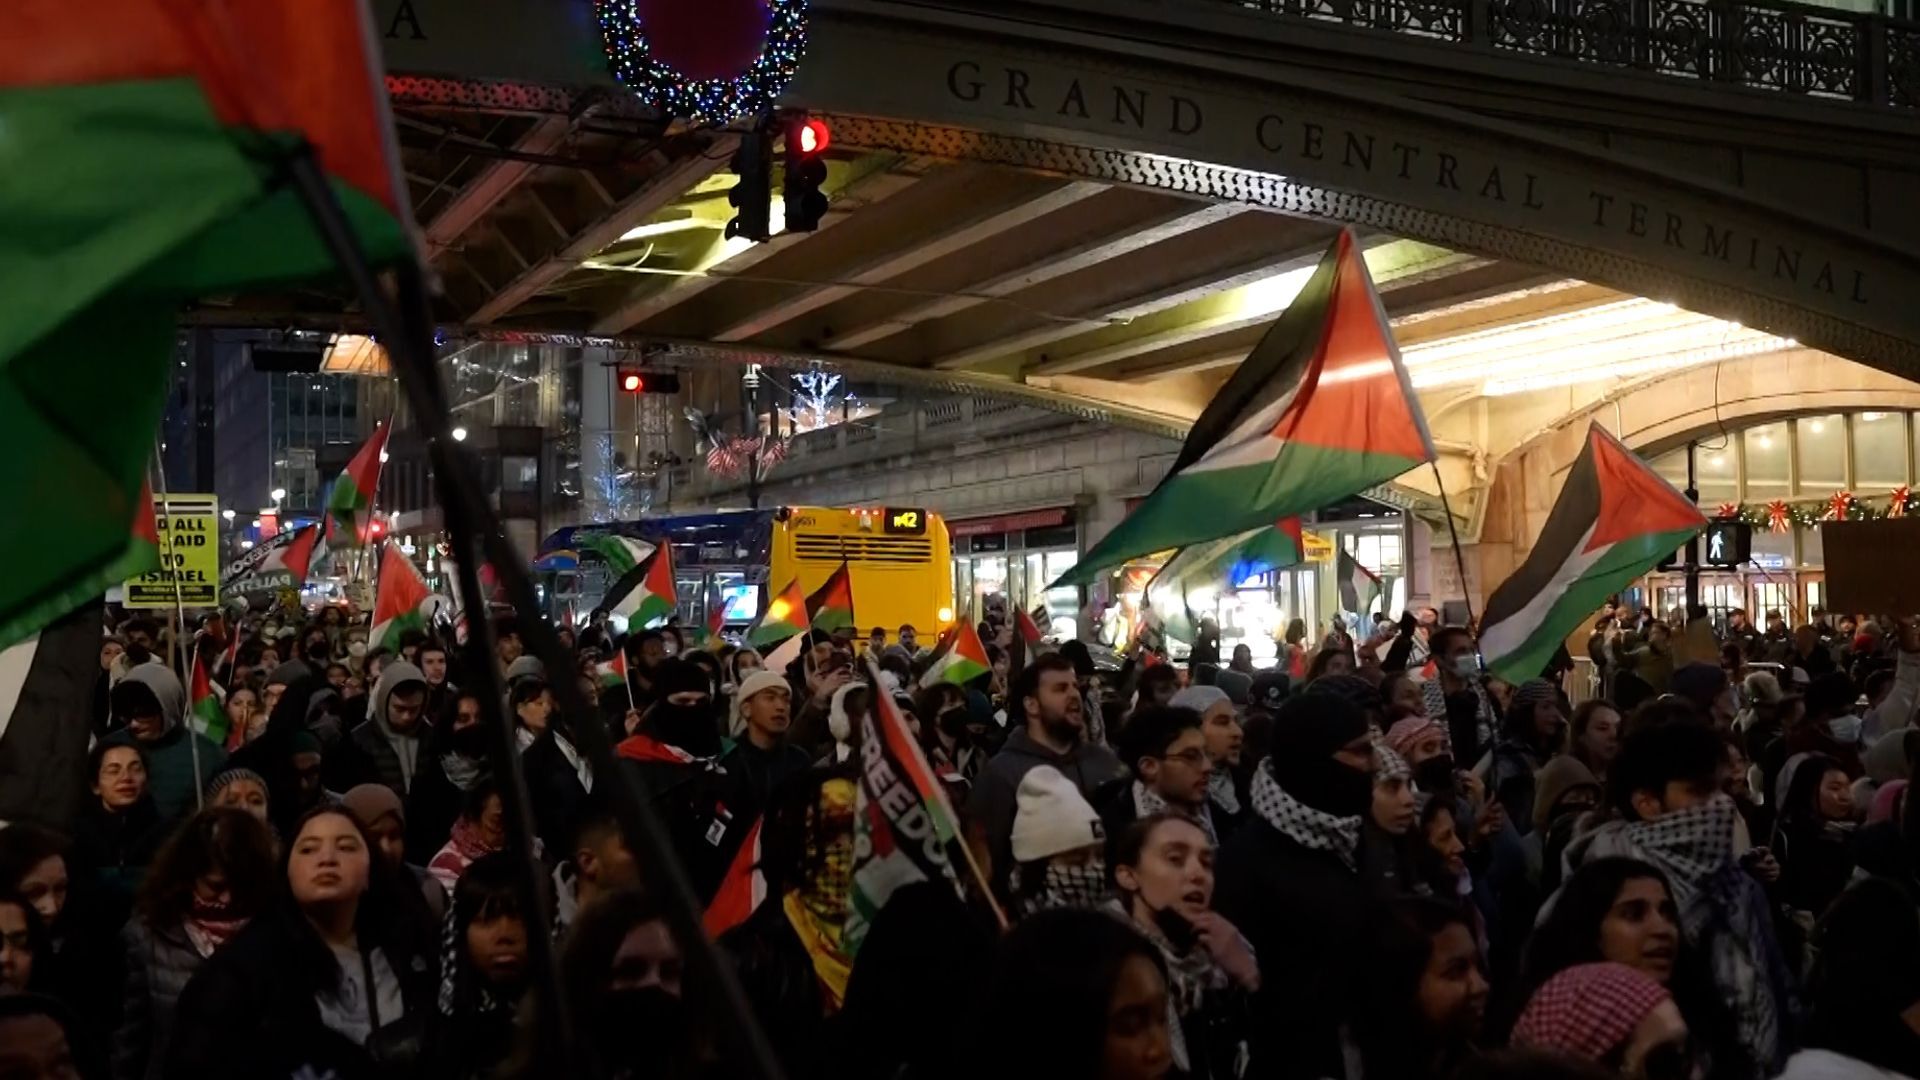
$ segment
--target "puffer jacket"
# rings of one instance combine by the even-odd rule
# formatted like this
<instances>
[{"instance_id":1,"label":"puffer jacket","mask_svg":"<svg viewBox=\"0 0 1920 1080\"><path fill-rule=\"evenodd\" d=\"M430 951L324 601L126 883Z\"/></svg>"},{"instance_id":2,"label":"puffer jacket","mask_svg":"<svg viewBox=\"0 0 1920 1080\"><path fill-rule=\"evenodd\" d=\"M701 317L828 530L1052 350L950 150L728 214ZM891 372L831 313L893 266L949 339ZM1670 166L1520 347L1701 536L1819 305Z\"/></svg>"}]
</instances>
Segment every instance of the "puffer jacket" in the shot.
<instances>
[{"instance_id":1,"label":"puffer jacket","mask_svg":"<svg viewBox=\"0 0 1920 1080\"><path fill-rule=\"evenodd\" d=\"M168 1041L172 1031L175 1004L191 978L205 962L180 925L157 931L140 918L131 919L121 932L121 939L125 954L125 975L121 1018L111 1046L113 1080L158 1080L164 1073Z\"/></svg>"}]
</instances>

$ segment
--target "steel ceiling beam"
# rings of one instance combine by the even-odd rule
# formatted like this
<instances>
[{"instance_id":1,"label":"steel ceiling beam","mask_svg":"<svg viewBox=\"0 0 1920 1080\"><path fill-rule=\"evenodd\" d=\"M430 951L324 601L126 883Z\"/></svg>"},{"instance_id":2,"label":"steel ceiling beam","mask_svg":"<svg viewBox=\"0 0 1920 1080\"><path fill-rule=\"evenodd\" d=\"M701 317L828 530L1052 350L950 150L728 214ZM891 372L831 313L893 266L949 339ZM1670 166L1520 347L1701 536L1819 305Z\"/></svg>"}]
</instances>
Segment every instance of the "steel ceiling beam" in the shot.
<instances>
[{"instance_id":1,"label":"steel ceiling beam","mask_svg":"<svg viewBox=\"0 0 1920 1080\"><path fill-rule=\"evenodd\" d=\"M528 160L503 159L489 162L473 180L461 188L425 228L424 233L429 259L436 259L541 166ZM542 118L511 147L515 153L548 155L561 146L574 127L575 118L551 114Z\"/></svg>"}]
</instances>

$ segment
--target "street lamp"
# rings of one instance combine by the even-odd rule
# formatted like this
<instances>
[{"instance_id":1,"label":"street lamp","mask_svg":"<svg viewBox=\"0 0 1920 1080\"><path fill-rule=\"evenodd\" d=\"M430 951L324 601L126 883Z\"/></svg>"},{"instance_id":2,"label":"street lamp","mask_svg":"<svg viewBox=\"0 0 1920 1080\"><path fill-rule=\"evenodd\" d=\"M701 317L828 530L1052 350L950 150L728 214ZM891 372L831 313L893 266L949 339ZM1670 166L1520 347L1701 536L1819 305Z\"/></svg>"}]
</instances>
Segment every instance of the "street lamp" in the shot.
<instances>
[{"instance_id":1,"label":"street lamp","mask_svg":"<svg viewBox=\"0 0 1920 1080\"><path fill-rule=\"evenodd\" d=\"M271 493L271 500L277 504L283 501L286 497L287 491L283 488L275 488Z\"/></svg>"},{"instance_id":2,"label":"street lamp","mask_svg":"<svg viewBox=\"0 0 1920 1080\"><path fill-rule=\"evenodd\" d=\"M388 462L390 456L388 450L382 449L379 454L379 461L383 464Z\"/></svg>"},{"instance_id":3,"label":"street lamp","mask_svg":"<svg viewBox=\"0 0 1920 1080\"><path fill-rule=\"evenodd\" d=\"M229 508L222 511L222 516L225 521L232 522L237 515L233 509Z\"/></svg>"},{"instance_id":4,"label":"street lamp","mask_svg":"<svg viewBox=\"0 0 1920 1080\"><path fill-rule=\"evenodd\" d=\"M468 432L465 426L455 426L451 431L452 438L456 441L463 441L467 438Z\"/></svg>"}]
</instances>

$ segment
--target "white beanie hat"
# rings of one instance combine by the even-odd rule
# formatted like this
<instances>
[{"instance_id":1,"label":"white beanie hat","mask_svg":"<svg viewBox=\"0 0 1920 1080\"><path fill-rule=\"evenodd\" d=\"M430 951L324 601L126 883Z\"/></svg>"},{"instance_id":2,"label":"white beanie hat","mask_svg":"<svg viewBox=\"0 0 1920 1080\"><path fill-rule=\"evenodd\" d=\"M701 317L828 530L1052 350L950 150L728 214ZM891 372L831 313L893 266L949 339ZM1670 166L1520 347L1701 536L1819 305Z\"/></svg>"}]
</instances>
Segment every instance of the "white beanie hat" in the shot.
<instances>
[{"instance_id":1,"label":"white beanie hat","mask_svg":"<svg viewBox=\"0 0 1920 1080\"><path fill-rule=\"evenodd\" d=\"M1225 690L1213 685L1196 685L1182 688L1170 699L1169 704L1174 707L1191 709L1204 714L1215 705L1221 703L1232 704L1231 699Z\"/></svg>"},{"instance_id":2,"label":"white beanie hat","mask_svg":"<svg viewBox=\"0 0 1920 1080\"><path fill-rule=\"evenodd\" d=\"M730 732L736 736L745 728L746 702L756 695L769 689L778 688L791 694L791 686L784 674L763 668L745 678L736 690L733 701L733 713Z\"/></svg>"},{"instance_id":3,"label":"white beanie hat","mask_svg":"<svg viewBox=\"0 0 1920 1080\"><path fill-rule=\"evenodd\" d=\"M1102 843L1106 840L1103 822L1076 786L1054 767L1044 765L1028 770L1017 789L1017 808L1011 835L1012 854L1018 863L1028 863Z\"/></svg>"}]
</instances>

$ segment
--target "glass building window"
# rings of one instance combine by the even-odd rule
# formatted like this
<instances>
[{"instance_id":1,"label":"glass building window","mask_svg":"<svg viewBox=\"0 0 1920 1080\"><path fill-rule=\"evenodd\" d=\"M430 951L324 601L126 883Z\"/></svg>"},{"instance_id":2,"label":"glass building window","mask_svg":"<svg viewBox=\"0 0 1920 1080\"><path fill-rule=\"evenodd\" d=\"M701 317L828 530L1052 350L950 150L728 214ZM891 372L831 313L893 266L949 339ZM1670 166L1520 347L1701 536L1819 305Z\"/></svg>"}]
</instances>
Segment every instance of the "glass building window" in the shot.
<instances>
[{"instance_id":1,"label":"glass building window","mask_svg":"<svg viewBox=\"0 0 1920 1080\"><path fill-rule=\"evenodd\" d=\"M1846 461L1846 420L1840 413L1799 419L1795 424L1799 469L1799 492L1804 495L1824 494L1843 489L1847 486Z\"/></svg>"},{"instance_id":2,"label":"glass building window","mask_svg":"<svg viewBox=\"0 0 1920 1080\"><path fill-rule=\"evenodd\" d=\"M1792 568L1796 563L1794 534L1790 531L1775 533L1764 522L1753 529L1751 551L1753 562L1767 570Z\"/></svg>"},{"instance_id":3,"label":"glass building window","mask_svg":"<svg viewBox=\"0 0 1920 1080\"><path fill-rule=\"evenodd\" d=\"M506 455L501 460L501 491L506 492L524 493L538 490L539 472L537 457L530 455Z\"/></svg>"},{"instance_id":4,"label":"glass building window","mask_svg":"<svg viewBox=\"0 0 1920 1080\"><path fill-rule=\"evenodd\" d=\"M1908 456L1906 414L1891 412L1869 412L1856 413L1851 420L1855 479L1852 490L1863 492L1889 491L1905 483Z\"/></svg>"},{"instance_id":5,"label":"glass building window","mask_svg":"<svg viewBox=\"0 0 1920 1080\"><path fill-rule=\"evenodd\" d=\"M1819 527L1817 525L1811 528L1798 529L1801 551L1801 563L1803 567L1816 569L1824 566L1823 545Z\"/></svg>"},{"instance_id":6,"label":"glass building window","mask_svg":"<svg viewBox=\"0 0 1920 1080\"><path fill-rule=\"evenodd\" d=\"M1791 493L1789 442L1787 427L1783 422L1750 428L1742 433L1745 470L1745 498L1750 501L1768 500L1788 497Z\"/></svg>"}]
</instances>

